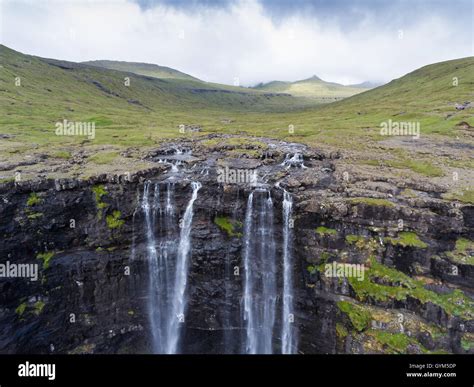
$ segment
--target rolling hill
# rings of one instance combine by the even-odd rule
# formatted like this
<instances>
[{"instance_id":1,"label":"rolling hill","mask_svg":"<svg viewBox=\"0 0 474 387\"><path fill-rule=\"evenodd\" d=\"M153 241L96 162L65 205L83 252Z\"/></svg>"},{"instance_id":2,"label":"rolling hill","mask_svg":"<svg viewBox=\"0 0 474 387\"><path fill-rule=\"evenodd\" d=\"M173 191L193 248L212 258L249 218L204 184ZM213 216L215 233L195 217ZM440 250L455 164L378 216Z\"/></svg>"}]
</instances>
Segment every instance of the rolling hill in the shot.
<instances>
[{"instance_id":1,"label":"rolling hill","mask_svg":"<svg viewBox=\"0 0 474 387\"><path fill-rule=\"evenodd\" d=\"M267 83L258 85L254 87L256 90L260 90L268 92L281 93L285 93L290 94L296 97L303 97L312 99L321 103L333 102L360 93L369 89L366 84L350 86L346 86L335 83L323 81L318 76L314 76L307 79L294 82L274 81Z\"/></svg>"},{"instance_id":2,"label":"rolling hill","mask_svg":"<svg viewBox=\"0 0 474 387\"><path fill-rule=\"evenodd\" d=\"M178 79L199 81L199 79L171 68L154 64L131 62L104 60L97 60L93 61L81 62L83 64L108 69L134 73L140 75L162 79Z\"/></svg>"},{"instance_id":3,"label":"rolling hill","mask_svg":"<svg viewBox=\"0 0 474 387\"><path fill-rule=\"evenodd\" d=\"M390 119L401 121L419 121L425 134L435 133L439 134L452 135L452 128L460 121L465 120L473 123L472 109L468 108L464 110L456 109L458 105L474 101L474 56L427 65L389 83L379 87L317 109L321 115L345 116L352 115L351 120L368 123L363 127L377 126L381 122ZM371 125L366 121L370 120Z\"/></svg>"},{"instance_id":4,"label":"rolling hill","mask_svg":"<svg viewBox=\"0 0 474 387\"><path fill-rule=\"evenodd\" d=\"M379 142L389 140L380 135L380 124L391 121L414 123L420 126L421 136L417 151L423 153L422 144L433 147L436 142L443 143L457 138L459 142L469 143L456 145L460 149L474 149L472 131L462 130L460 124L464 122L470 127L474 126L473 104L474 100L474 56L427 65L375 89L369 90L336 102L311 108L287 118L292 121L297 128L293 137L295 141L299 141L317 145L325 144L340 149L353 149L363 153L372 142L376 148ZM468 102L466 109L461 110L456 107ZM452 150L447 149L444 154L449 154ZM405 155L403 157L416 157Z\"/></svg>"},{"instance_id":5,"label":"rolling hill","mask_svg":"<svg viewBox=\"0 0 474 387\"><path fill-rule=\"evenodd\" d=\"M0 102L4 112L0 118L4 132L11 131L22 137L33 134L40 141L44 141L44 127L64 118L83 121L94 118L108 129L129 128L138 135L143 128L158 127L162 134L174 131L179 124L199 124L208 130L238 130L258 134L285 135L289 124L299 127L293 136L308 139L318 135L318 142L333 141L345 130L357 131L363 128L375 128L383 121L393 116L422 121L427 132L444 133L455 124L450 121L465 119L473 124L467 110L463 112L456 111L454 104L474 100L474 57L438 63L426 66L380 87L366 91L337 102L318 106L305 90L310 86L324 87L327 93L353 89L322 81L316 77L294 83L274 82L252 89L207 83L198 80L170 78L162 79L82 64L25 55L0 45L0 85L1 89ZM286 91L299 88L301 97L291 97ZM231 118L232 123L222 128L222 119ZM123 79L130 76L130 85L126 86ZM458 86L453 86L453 78L458 79ZM15 85L15 78L20 81L19 87ZM20 127L28 129L18 133Z\"/></svg>"},{"instance_id":6,"label":"rolling hill","mask_svg":"<svg viewBox=\"0 0 474 387\"><path fill-rule=\"evenodd\" d=\"M144 127L159 126L161 130L174 130L181 123L187 123L190 117L197 116L200 122L207 122L215 113L219 115L242 111L248 112L287 111L307 105L307 101L286 95L270 93L243 88L207 83L195 80L169 78L162 79L82 64L25 55L4 46L0 46L0 61L2 65L0 73L0 102L3 112L1 119L3 130L16 133L17 137L32 136L39 142L48 141L46 134L54 122L66 118L70 120L83 121L94 119L105 127L111 126L115 128L133 126L133 130L142 131ZM130 84L126 85L125 78L130 78Z\"/></svg>"},{"instance_id":7,"label":"rolling hill","mask_svg":"<svg viewBox=\"0 0 474 387\"><path fill-rule=\"evenodd\" d=\"M314 103L327 103L336 101L359 93L375 87L377 85L367 82L357 85L346 86L330 82L326 82L315 76L307 79L294 82L274 81L256 86L245 90L255 90L273 94L289 94L295 97L300 97L300 100L310 100ZM193 80L210 86L210 84L174 69L153 64L104 60L82 62L82 64L108 69L126 72L162 79L170 79ZM224 88L232 90L231 86L212 84L216 87Z\"/></svg>"}]
</instances>

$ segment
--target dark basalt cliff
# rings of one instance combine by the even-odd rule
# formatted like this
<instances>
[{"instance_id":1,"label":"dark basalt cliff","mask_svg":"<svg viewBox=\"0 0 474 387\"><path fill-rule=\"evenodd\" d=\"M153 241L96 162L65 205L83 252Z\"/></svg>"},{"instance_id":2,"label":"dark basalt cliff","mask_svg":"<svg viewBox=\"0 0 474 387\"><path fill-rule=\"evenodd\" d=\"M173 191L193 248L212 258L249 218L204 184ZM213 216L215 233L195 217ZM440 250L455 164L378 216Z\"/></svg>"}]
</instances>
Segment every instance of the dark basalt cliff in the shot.
<instances>
[{"instance_id":1,"label":"dark basalt cliff","mask_svg":"<svg viewBox=\"0 0 474 387\"><path fill-rule=\"evenodd\" d=\"M282 224L282 187L293 195L293 273L295 293L295 326L299 353L420 353L425 352L472 353L474 332L474 269L469 256L459 245L474 238L474 207L440 199L438 192L387 180L350 176L336 165L338 154L325 154L309 148L264 140L271 143L270 151L260 152L250 149L246 158L231 158L229 149L204 149L197 144L181 143L164 146L148 156L157 162L156 169L129 176L99 176L86 181L69 180L8 183L0 186L0 263L40 263L39 280L0 278L0 353L149 353L151 349L147 309L149 272L143 214L139 207L145 180L165 181L174 175L176 209L181 218L191 195L190 181L199 181L203 184L195 203L191 235L192 243L187 288L188 306L182 328L182 350L188 353L241 353L244 330L242 318L242 224L251 187L245 184L221 183L216 176L216 167L257 170L274 198L275 224ZM365 264L364 278L327 277L324 266L333 262ZM285 154L303 154L305 168L296 163L283 165ZM192 148L192 156L175 156L174 147ZM281 227L275 227L276 240L281 242ZM178 166L178 172L171 172L171 162ZM277 254L281 254L281 246L277 243ZM275 353L280 345L276 337Z\"/></svg>"}]
</instances>

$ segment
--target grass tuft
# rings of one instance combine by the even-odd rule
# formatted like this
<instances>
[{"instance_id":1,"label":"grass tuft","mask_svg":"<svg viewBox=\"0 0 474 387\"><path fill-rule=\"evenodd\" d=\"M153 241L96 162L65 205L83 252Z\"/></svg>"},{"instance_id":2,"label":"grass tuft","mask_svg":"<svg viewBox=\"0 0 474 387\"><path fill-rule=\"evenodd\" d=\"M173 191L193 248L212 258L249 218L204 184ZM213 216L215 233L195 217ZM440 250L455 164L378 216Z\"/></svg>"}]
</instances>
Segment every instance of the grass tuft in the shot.
<instances>
[{"instance_id":1,"label":"grass tuft","mask_svg":"<svg viewBox=\"0 0 474 387\"><path fill-rule=\"evenodd\" d=\"M371 320L371 314L362 307L353 303L346 301L338 301L337 305L341 311L345 313L349 318L352 324L357 331L362 331L368 328L370 324Z\"/></svg>"},{"instance_id":2,"label":"grass tuft","mask_svg":"<svg viewBox=\"0 0 474 387\"><path fill-rule=\"evenodd\" d=\"M337 230L329 228L322 226L320 226L316 228L315 232L320 235L323 236L328 236L335 235L337 234Z\"/></svg>"},{"instance_id":3,"label":"grass tuft","mask_svg":"<svg viewBox=\"0 0 474 387\"><path fill-rule=\"evenodd\" d=\"M422 248L422 249L427 247L427 244L420 240L416 233L412 232L400 232L397 238L392 238L390 237L384 238L384 241L393 245L399 245L405 247L413 247Z\"/></svg>"},{"instance_id":4,"label":"grass tuft","mask_svg":"<svg viewBox=\"0 0 474 387\"><path fill-rule=\"evenodd\" d=\"M42 202L41 198L36 194L38 193L32 192L29 196L26 205L29 207L31 207L41 203Z\"/></svg>"},{"instance_id":5,"label":"grass tuft","mask_svg":"<svg viewBox=\"0 0 474 387\"><path fill-rule=\"evenodd\" d=\"M239 239L242 235L242 232L236 230L241 230L243 226L241 222L236 221L224 216L216 216L214 219L214 223L221 229L227 233L229 237L239 237Z\"/></svg>"},{"instance_id":6,"label":"grass tuft","mask_svg":"<svg viewBox=\"0 0 474 387\"><path fill-rule=\"evenodd\" d=\"M45 269L49 268L51 259L54 257L54 252L47 252L43 253L38 253L36 257L38 259L42 260L43 262L43 269Z\"/></svg>"},{"instance_id":7,"label":"grass tuft","mask_svg":"<svg viewBox=\"0 0 474 387\"><path fill-rule=\"evenodd\" d=\"M121 211L115 210L112 212L113 213L106 216L106 220L107 226L111 229L116 229L122 227L125 222L124 220L120 219L121 215Z\"/></svg>"}]
</instances>

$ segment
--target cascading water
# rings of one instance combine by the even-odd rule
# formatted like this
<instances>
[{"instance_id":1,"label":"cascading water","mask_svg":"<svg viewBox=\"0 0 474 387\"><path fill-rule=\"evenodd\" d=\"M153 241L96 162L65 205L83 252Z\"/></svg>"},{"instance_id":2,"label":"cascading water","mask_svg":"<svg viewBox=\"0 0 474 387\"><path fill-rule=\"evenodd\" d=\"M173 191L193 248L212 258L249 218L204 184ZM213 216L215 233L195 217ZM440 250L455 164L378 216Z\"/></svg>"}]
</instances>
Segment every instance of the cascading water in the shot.
<instances>
[{"instance_id":1,"label":"cascading water","mask_svg":"<svg viewBox=\"0 0 474 387\"><path fill-rule=\"evenodd\" d=\"M304 164L304 162L303 155L299 153L294 153L291 157L290 154L286 154L284 161L280 164L288 169L292 167L301 168L306 169L307 168Z\"/></svg>"},{"instance_id":2,"label":"cascading water","mask_svg":"<svg viewBox=\"0 0 474 387\"><path fill-rule=\"evenodd\" d=\"M160 200L160 187L159 183L152 183L149 181L145 182L142 203L142 208L144 212L146 233L147 249L147 254L149 269L149 301L148 310L152 336L153 353L165 353L168 339L166 332L169 316L169 307L168 307L170 296L169 273L169 265L168 261L173 252L173 243L168 236L167 228L162 226L170 224L174 221L174 204L170 200L174 195L174 185L170 184L167 185L167 200L165 208L162 208ZM150 187L153 187L153 194L150 193ZM152 201L150 204L150 197L152 194Z\"/></svg>"},{"instance_id":3,"label":"cascading water","mask_svg":"<svg viewBox=\"0 0 474 387\"><path fill-rule=\"evenodd\" d=\"M281 278L277 272L277 261L274 220L274 206L270 189L257 188L249 194L245 216L243 248L244 279L243 318L245 326L242 351L246 354L269 354L274 352L275 344L281 336L281 352L287 354L296 353L296 337L293 326L293 301L294 295L292 269L292 233L291 222L293 203L291 195L283 189L282 217L283 221L282 234L282 303L278 302L280 293L276 282ZM194 212L194 205L202 184L195 182L191 183L192 195L184 212L178 237L177 209L174 200L174 183L166 183L166 191L159 189L165 185L147 181L144 186L141 208L143 212L146 232L146 247L149 269L149 302L148 309L152 338L153 352L171 354L181 352L179 347L182 323L186 312L186 294L189 260L191 253L191 230ZM231 293L226 288L226 302ZM233 342L229 336L226 343ZM228 315L225 322L230 323ZM227 267L226 276L230 275Z\"/></svg>"},{"instance_id":4,"label":"cascading water","mask_svg":"<svg viewBox=\"0 0 474 387\"><path fill-rule=\"evenodd\" d=\"M193 217L193 206L201 186L200 182L192 182L192 188L193 190L191 199L188 204L184 214L178 248L178 253L176 265L174 285L171 311L167 333L168 337L167 353L176 353L178 348L179 340L179 324L183 321L186 305L186 299L185 294L187 282L189 259L189 255L191 247L191 229Z\"/></svg>"},{"instance_id":5,"label":"cascading water","mask_svg":"<svg viewBox=\"0 0 474 387\"><path fill-rule=\"evenodd\" d=\"M132 215L132 233L131 250L130 257L131 261L135 260L136 254L136 242L137 236L135 232L136 217L140 210L138 206L137 206L134 211ZM137 194L137 201L140 202L140 197L138 193Z\"/></svg>"},{"instance_id":6,"label":"cascading water","mask_svg":"<svg viewBox=\"0 0 474 387\"><path fill-rule=\"evenodd\" d=\"M243 317L245 324L244 353L253 354L268 354L273 352L275 333L276 307L278 296L274 228L273 221L273 204L270 191L260 189L251 192L248 198L245 216L243 250L244 276L244 294ZM292 270L293 263L292 244L292 231L291 222L293 203L292 197L287 191L283 190L282 216L283 220L282 264L283 268L283 293L281 309L281 353L286 354L296 353L296 336L294 331L293 302L294 294Z\"/></svg>"},{"instance_id":7,"label":"cascading water","mask_svg":"<svg viewBox=\"0 0 474 387\"><path fill-rule=\"evenodd\" d=\"M293 201L291 195L284 189L283 206L283 297L282 320L282 354L293 354L296 346L293 324L293 299L294 295L292 271L292 229L291 222Z\"/></svg>"},{"instance_id":8,"label":"cascading water","mask_svg":"<svg viewBox=\"0 0 474 387\"><path fill-rule=\"evenodd\" d=\"M144 189L141 206L144 213L146 231L147 253L149 268L149 305L148 309L153 341L153 350L156 352L160 352L159 347L162 342L162 334L161 325L159 322L160 318L159 309L154 307L156 303L160 298L160 294L159 284L162 283L158 280L159 272L159 267L155 236L152 217L154 212L151 207L149 200L149 190L152 183L149 181L145 181Z\"/></svg>"},{"instance_id":9,"label":"cascading water","mask_svg":"<svg viewBox=\"0 0 474 387\"><path fill-rule=\"evenodd\" d=\"M277 295L276 276L276 264L273 222L273 204L269 190L258 190L249 194L245 218L243 256L245 276L244 285L244 319L246 326L245 346L244 351L249 354L268 354L272 353L273 330L274 326Z\"/></svg>"},{"instance_id":10,"label":"cascading water","mask_svg":"<svg viewBox=\"0 0 474 387\"><path fill-rule=\"evenodd\" d=\"M191 245L190 236L193 213L193 205L200 187L200 183L192 183L193 193L185 212L178 247L175 242L177 233L176 210L174 199L174 183L167 183L166 196L161 200L160 183L145 182L141 205L145 220L148 266L149 264L149 300L148 311L152 336L152 348L154 353L177 353L179 341L179 324L183 318L185 310L185 296L188 261L188 257ZM176 262L173 273L171 263ZM153 186L153 193L149 191ZM152 196L152 201L150 204L150 196Z\"/></svg>"},{"instance_id":11,"label":"cascading water","mask_svg":"<svg viewBox=\"0 0 474 387\"><path fill-rule=\"evenodd\" d=\"M158 162L158 163L163 164L167 164L171 166L171 173L175 173L179 172L179 167L183 165L182 161L178 160L159 159Z\"/></svg>"}]
</instances>

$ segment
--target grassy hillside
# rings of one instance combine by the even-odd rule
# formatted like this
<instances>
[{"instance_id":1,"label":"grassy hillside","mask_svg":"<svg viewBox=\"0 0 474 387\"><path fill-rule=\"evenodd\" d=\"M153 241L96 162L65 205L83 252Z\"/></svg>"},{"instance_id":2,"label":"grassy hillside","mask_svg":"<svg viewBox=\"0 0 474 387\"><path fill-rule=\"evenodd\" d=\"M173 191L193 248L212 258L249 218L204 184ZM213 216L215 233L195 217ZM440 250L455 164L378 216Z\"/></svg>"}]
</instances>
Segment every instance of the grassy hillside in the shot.
<instances>
[{"instance_id":1,"label":"grassy hillside","mask_svg":"<svg viewBox=\"0 0 474 387\"><path fill-rule=\"evenodd\" d=\"M214 133L265 136L306 143L314 146L343 151L352 164L373 167L372 173L388 173L387 168L397 174L412 173L437 179L441 182L450 176L454 169L462 174L459 182L472 181L473 131L460 122L474 127L473 108L457 110L454 105L474 100L474 57L466 58L429 65L385 85L334 103L316 106L312 98L274 94L287 86L278 83L268 86L273 92L220 85L185 79L161 79L67 62L28 56L0 46L0 105L2 113L0 119L0 164L17 158L23 160L25 155L75 154L80 151L90 156L90 160L105 165L123 150L132 147L140 147L138 156L164 139L179 137L199 136ZM82 122L95 122L96 138L92 140L81 137L63 137L55 135L55 123L64 119ZM380 124L389 120L419 123L421 134L418 140L380 136ZM192 133L180 133L179 125L199 126L201 131ZM91 157L97 152L107 154L100 161ZM126 160L120 158L110 168L119 168ZM0 179L10 177L11 171L0 174ZM124 77L130 77L130 86L124 86Z\"/></svg>"},{"instance_id":2,"label":"grassy hillside","mask_svg":"<svg viewBox=\"0 0 474 387\"><path fill-rule=\"evenodd\" d=\"M296 112L280 112L270 115L259 115L247 114L240 120L240 127L245 127L248 132L257 135L271 135L319 146L326 145L347 150L363 150L372 144L378 144L389 139L380 135L380 124L389 120L403 122L420 122L421 141L415 142L421 151L423 141L451 141L455 140L469 144L472 140L472 131L462 129L457 125L463 121L474 127L474 107L458 110L454 106L469 101L474 102L474 57L460 59L433 64L419 69L385 85L356 95L334 103L320 105ZM288 125L294 125L294 134L288 134ZM458 80L457 87L453 82L453 78Z\"/></svg>"},{"instance_id":3,"label":"grassy hillside","mask_svg":"<svg viewBox=\"0 0 474 387\"><path fill-rule=\"evenodd\" d=\"M166 137L176 133L179 124L197 124L204 126L217 117L219 122L227 117L228 113L278 111L298 108L308 103L288 96L272 94L243 88L210 84L199 81L179 79L159 79L79 64L24 55L1 45L0 50L0 87L2 91L0 98L3 113L0 119L3 133L15 135L17 140L39 143L47 143L59 140L52 133L55 122L64 119L75 121L94 121L99 129L97 143L109 143L111 136L109 131L127 129L117 137L116 142L125 144L144 143L152 130L154 137ZM130 78L130 85L125 85L125 78Z\"/></svg>"},{"instance_id":4,"label":"grassy hillside","mask_svg":"<svg viewBox=\"0 0 474 387\"><path fill-rule=\"evenodd\" d=\"M346 145L359 144L361 138L369 137L376 139L380 123L392 119L421 121L423 134L435 133L452 136L455 125L464 119L473 125L471 110L457 111L454 104L474 100L474 57L467 58L430 65L380 87L332 104L313 107L303 99L248 89L180 79L158 79L77 64L28 56L0 46L0 60L3 66L0 70L1 104L4 111L0 119L3 133L12 133L23 138L43 142L55 139L48 137L49 130L56 121L64 118L81 121L94 120L104 131L127 128L127 132L116 141L122 143L145 142L151 130L153 137L175 135L180 124L202 125L204 132L245 131L252 134L297 138L308 142ZM295 131L290 137L288 125L294 125ZM126 76L130 77L130 86L123 85ZM15 77L20 77L21 86L15 86ZM110 141L110 135L102 139L99 134L98 141ZM458 78L458 86L453 86L453 76ZM272 89L282 89L274 85Z\"/></svg>"},{"instance_id":5,"label":"grassy hillside","mask_svg":"<svg viewBox=\"0 0 474 387\"><path fill-rule=\"evenodd\" d=\"M145 76L163 79L179 79L200 81L198 79L186 74L171 68L154 64L130 62L103 60L96 60L94 61L81 62L84 64L92 66L132 73Z\"/></svg>"},{"instance_id":6,"label":"grassy hillside","mask_svg":"<svg viewBox=\"0 0 474 387\"><path fill-rule=\"evenodd\" d=\"M460 59L438 63L426 66L382 86L335 103L312 110L310 116L317 117L318 121L329 130L333 129L350 130L352 139L357 135L369 135L373 138L383 139L376 135L380 130L380 123L388 121L420 122L421 136L433 134L438 134L452 137L457 135L456 126L460 121L466 121L473 125L473 109L457 110L454 105L470 101L474 102L474 57ZM311 136L310 130L303 135Z\"/></svg>"},{"instance_id":7,"label":"grassy hillside","mask_svg":"<svg viewBox=\"0 0 474 387\"><path fill-rule=\"evenodd\" d=\"M311 77L311 78L295 82L291 82L275 81L259 85L254 88L257 90L262 90L268 92L283 93L287 93L297 97L304 97L309 98L321 103L333 102L362 92L367 90L369 88L353 86L344 86L336 83L326 82L315 76Z\"/></svg>"}]
</instances>

